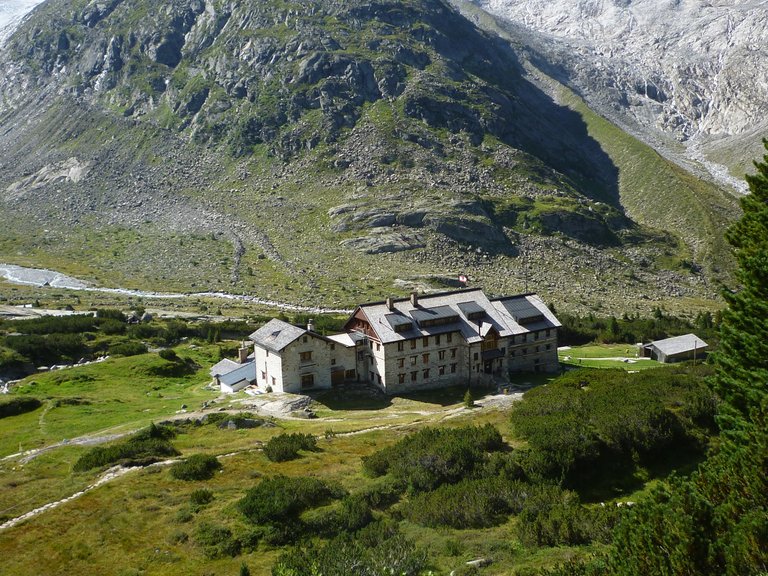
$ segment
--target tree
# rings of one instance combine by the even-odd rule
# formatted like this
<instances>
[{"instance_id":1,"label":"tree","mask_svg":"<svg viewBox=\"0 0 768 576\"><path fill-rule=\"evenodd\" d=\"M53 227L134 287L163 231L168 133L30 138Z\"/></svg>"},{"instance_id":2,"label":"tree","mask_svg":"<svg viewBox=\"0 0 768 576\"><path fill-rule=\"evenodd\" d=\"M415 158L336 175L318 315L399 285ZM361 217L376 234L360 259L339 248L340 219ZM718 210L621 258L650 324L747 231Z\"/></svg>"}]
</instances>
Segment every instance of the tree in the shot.
<instances>
[{"instance_id":1,"label":"tree","mask_svg":"<svg viewBox=\"0 0 768 576\"><path fill-rule=\"evenodd\" d=\"M473 397L470 389L468 388L465 393L463 399L464 406L467 408L473 408L475 405Z\"/></svg>"},{"instance_id":2,"label":"tree","mask_svg":"<svg viewBox=\"0 0 768 576\"><path fill-rule=\"evenodd\" d=\"M716 391L724 401L720 419L721 428L727 433L736 432L750 417L750 412L758 406L765 395L768 382L768 289L768 155L764 155L762 163L755 162L757 174L746 177L751 193L742 198L743 217L728 230L726 238L734 248L738 267L736 277L740 285L739 289L725 294L728 307L723 313L721 328L721 339L719 351L715 356L717 375L715 382ZM763 144L768 150L768 139L764 139Z\"/></svg>"},{"instance_id":3,"label":"tree","mask_svg":"<svg viewBox=\"0 0 768 576\"><path fill-rule=\"evenodd\" d=\"M722 400L718 422L723 435L719 446L689 479L675 478L666 486L660 486L647 498L640 502L620 524L614 535L614 544L604 560L607 569L603 573L639 576L671 575L730 576L765 573L768 565L768 447L768 283L768 155L764 155L754 176L747 176L750 194L741 199L744 216L728 230L726 237L735 250L739 288L725 295L728 307L722 315L720 348L714 356L716 371L712 384ZM587 574L586 565L563 566L558 574Z\"/></svg>"}]
</instances>

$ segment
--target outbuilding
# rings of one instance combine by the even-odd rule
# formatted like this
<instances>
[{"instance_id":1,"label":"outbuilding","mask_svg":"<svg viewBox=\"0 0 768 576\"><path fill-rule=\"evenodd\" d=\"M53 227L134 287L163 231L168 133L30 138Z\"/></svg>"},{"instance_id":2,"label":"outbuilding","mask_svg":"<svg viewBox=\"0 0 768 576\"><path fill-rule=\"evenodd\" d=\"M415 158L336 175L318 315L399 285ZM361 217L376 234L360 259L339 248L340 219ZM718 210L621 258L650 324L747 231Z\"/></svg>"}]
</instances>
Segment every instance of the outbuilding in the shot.
<instances>
[{"instance_id":1,"label":"outbuilding","mask_svg":"<svg viewBox=\"0 0 768 576\"><path fill-rule=\"evenodd\" d=\"M643 356L648 357L663 363L669 363L690 360L694 360L701 359L705 357L708 344L693 334L687 334L661 340L654 341L643 346Z\"/></svg>"}]
</instances>

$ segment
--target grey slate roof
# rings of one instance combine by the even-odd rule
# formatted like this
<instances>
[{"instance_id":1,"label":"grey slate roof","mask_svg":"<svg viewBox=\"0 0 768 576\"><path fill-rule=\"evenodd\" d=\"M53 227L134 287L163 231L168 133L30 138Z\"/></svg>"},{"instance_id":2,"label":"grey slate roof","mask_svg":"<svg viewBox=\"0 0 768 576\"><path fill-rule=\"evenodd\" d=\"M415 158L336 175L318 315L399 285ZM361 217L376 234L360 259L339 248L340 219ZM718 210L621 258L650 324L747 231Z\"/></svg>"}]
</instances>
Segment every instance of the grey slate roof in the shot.
<instances>
[{"instance_id":1,"label":"grey slate roof","mask_svg":"<svg viewBox=\"0 0 768 576\"><path fill-rule=\"evenodd\" d=\"M502 337L550 327L559 327L560 323L539 298L534 295L523 295L491 301L480 289L473 289L429 295L419 295L416 308L411 304L410 299L393 300L393 310L389 310L385 302L366 304L360 306L381 342L386 343L458 330L469 343L481 341L481 326L488 331L492 325ZM456 315L457 321L449 324L421 328L414 322L412 329L396 333L388 319L393 314L398 314L412 318L431 318L437 316ZM544 320L533 325L520 326L505 306L513 306L523 299L527 304L536 308L543 316ZM468 319L467 314L471 311L476 313L481 310L485 311L486 315L475 320Z\"/></svg>"},{"instance_id":2,"label":"grey slate roof","mask_svg":"<svg viewBox=\"0 0 768 576\"><path fill-rule=\"evenodd\" d=\"M544 303L537 294L524 294L515 296L504 297L493 300L493 304L501 313L513 333L517 334L551 328L557 328L561 326L560 322ZM529 321L540 314L541 318L534 322Z\"/></svg>"},{"instance_id":3,"label":"grey slate roof","mask_svg":"<svg viewBox=\"0 0 768 576\"><path fill-rule=\"evenodd\" d=\"M679 336L651 342L650 345L656 348L666 356L670 356L695 350L702 350L708 347L708 344L693 334L687 334Z\"/></svg>"},{"instance_id":4,"label":"grey slate roof","mask_svg":"<svg viewBox=\"0 0 768 576\"><path fill-rule=\"evenodd\" d=\"M241 366L238 362L228 359L223 359L214 365L210 368L210 372L211 376L220 375L228 373L236 369Z\"/></svg>"},{"instance_id":5,"label":"grey slate roof","mask_svg":"<svg viewBox=\"0 0 768 576\"><path fill-rule=\"evenodd\" d=\"M261 347L269 350L278 353L291 343L308 332L306 330L285 322L278 319L273 319L250 335L249 338Z\"/></svg>"},{"instance_id":6,"label":"grey slate roof","mask_svg":"<svg viewBox=\"0 0 768 576\"><path fill-rule=\"evenodd\" d=\"M219 377L219 381L223 384L231 386L242 381L252 382L256 380L256 367L255 362L251 361L243 364L238 365L238 368L226 374L224 374Z\"/></svg>"}]
</instances>

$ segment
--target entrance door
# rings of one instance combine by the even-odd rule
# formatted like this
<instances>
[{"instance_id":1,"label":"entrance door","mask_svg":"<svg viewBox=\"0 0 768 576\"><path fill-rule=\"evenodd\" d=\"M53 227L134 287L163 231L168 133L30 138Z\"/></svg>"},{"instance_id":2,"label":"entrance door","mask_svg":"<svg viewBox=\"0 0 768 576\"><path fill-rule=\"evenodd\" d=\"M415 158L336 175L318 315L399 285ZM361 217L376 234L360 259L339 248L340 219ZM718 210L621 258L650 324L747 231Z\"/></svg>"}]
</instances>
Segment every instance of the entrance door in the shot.
<instances>
[{"instance_id":1,"label":"entrance door","mask_svg":"<svg viewBox=\"0 0 768 576\"><path fill-rule=\"evenodd\" d=\"M335 386L344 383L344 369L337 369L331 371L331 382L333 386Z\"/></svg>"}]
</instances>

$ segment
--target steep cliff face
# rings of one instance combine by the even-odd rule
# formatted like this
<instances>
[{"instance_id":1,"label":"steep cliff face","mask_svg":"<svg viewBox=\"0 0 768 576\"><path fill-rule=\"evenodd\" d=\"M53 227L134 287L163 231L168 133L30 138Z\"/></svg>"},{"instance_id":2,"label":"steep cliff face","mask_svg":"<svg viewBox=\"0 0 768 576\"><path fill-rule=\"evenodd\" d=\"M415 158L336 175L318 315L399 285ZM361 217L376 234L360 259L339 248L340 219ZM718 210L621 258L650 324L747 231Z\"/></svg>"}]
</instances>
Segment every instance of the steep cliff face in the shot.
<instances>
[{"instance_id":1,"label":"steep cliff face","mask_svg":"<svg viewBox=\"0 0 768 576\"><path fill-rule=\"evenodd\" d=\"M522 288L521 278L535 273L552 287L568 288L574 260L607 256L612 277L620 278L638 254L649 264L647 286L658 286L658 274L689 274L693 293L705 286L697 271L711 250L711 231L669 233L640 226L626 215L620 192L619 168L588 131L581 115L559 105L527 79L510 44L477 28L440 0L267 2L243 0L176 0L159 4L145 0L47 0L13 33L0 53L0 222L5 228L4 245L16 247L15 260L29 262L39 253L83 258L93 270L155 286L187 287L198 282L293 292L296 298L314 297L339 285L381 293L397 279L450 274L470 264L487 284L499 292ZM542 263L536 272L519 268L521 246ZM586 263L579 291L590 294L590 283L605 284ZM719 228L730 212L719 205L713 226Z\"/></svg>"},{"instance_id":2,"label":"steep cliff face","mask_svg":"<svg viewBox=\"0 0 768 576\"><path fill-rule=\"evenodd\" d=\"M764 70L768 52L768 14L764 2L752 0L701 2L697 0L583 0L576 3L564 0L477 0L477 4L494 14L541 35L541 44L552 63L562 68L569 81L588 97L590 102L642 129L655 128L658 134L669 135L693 148L693 156L700 146L716 159L735 167L745 167L754 155L742 150L746 142L753 141L754 149L758 150L760 135L768 132L768 73Z\"/></svg>"}]
</instances>

